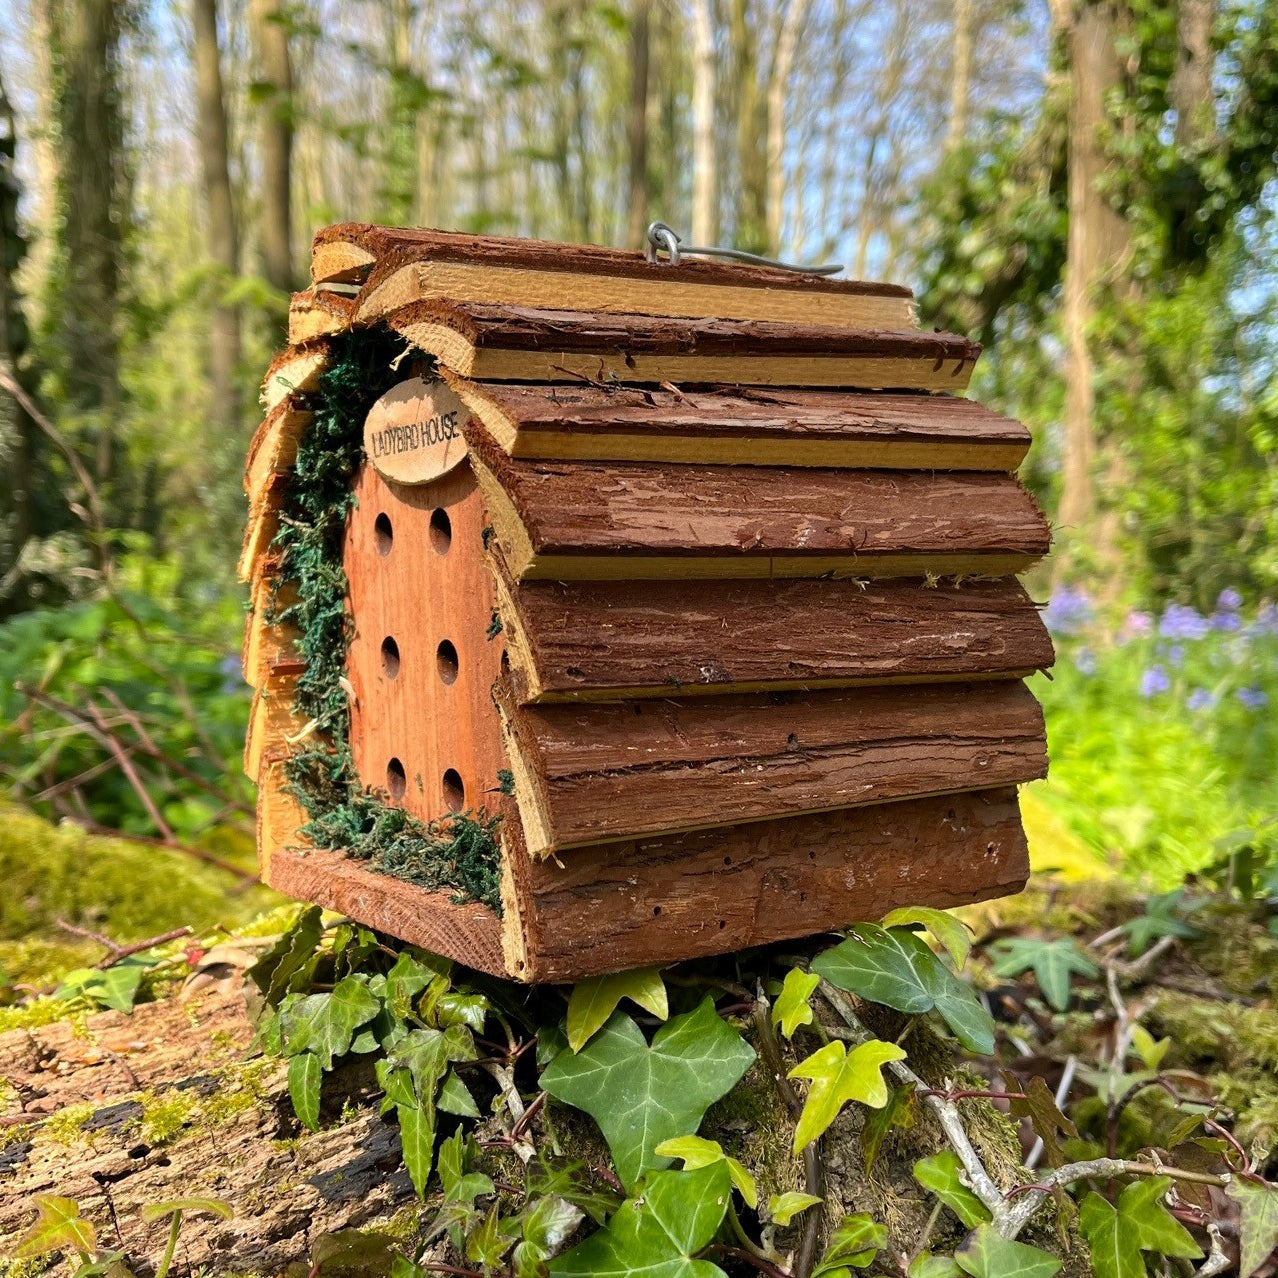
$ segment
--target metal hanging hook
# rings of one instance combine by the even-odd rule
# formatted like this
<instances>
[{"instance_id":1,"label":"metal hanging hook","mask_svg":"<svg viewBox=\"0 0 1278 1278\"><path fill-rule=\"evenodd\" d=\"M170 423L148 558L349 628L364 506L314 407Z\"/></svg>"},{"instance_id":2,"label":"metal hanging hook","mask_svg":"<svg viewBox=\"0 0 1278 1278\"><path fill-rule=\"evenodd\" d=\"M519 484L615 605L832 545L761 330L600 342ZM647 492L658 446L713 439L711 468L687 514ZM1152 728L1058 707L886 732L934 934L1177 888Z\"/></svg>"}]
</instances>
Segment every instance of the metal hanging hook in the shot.
<instances>
[{"instance_id":1,"label":"metal hanging hook","mask_svg":"<svg viewBox=\"0 0 1278 1278\"><path fill-rule=\"evenodd\" d=\"M659 252L666 252L669 265L678 266L683 256L704 256L722 258L794 272L818 275L833 275L844 269L840 263L815 266L792 264L733 248L682 246L682 239L669 225L661 221L653 221L647 228L646 258L651 263L659 263Z\"/></svg>"}]
</instances>

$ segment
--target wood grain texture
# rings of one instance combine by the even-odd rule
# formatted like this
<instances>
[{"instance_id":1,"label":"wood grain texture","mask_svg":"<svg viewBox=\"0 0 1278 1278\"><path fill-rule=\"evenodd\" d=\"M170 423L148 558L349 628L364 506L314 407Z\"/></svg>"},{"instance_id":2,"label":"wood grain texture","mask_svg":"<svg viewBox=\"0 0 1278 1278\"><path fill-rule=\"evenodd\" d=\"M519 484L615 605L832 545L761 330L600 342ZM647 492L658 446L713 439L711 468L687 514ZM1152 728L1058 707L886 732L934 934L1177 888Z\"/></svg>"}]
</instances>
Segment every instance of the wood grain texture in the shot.
<instances>
[{"instance_id":1,"label":"wood grain texture","mask_svg":"<svg viewBox=\"0 0 1278 1278\"><path fill-rule=\"evenodd\" d=\"M388 765L397 758L407 783L403 795L390 797L426 822L463 809L495 808L499 793L499 771L506 766L491 689L500 672L503 643L486 635L495 609L494 584L481 552L485 515L473 475L464 464L433 483L413 487L391 484L366 464L356 484L357 505L348 522L344 556L354 628L346 666L354 692L351 739L357 774L365 786L386 789L390 783ZM382 645L392 639L397 655L392 678ZM451 643L457 665L441 663L438 646ZM444 785L444 775L450 769L459 774L461 794ZM432 523L446 516L450 536L446 544ZM389 521L390 545L377 527L381 517Z\"/></svg>"},{"instance_id":2,"label":"wood grain texture","mask_svg":"<svg viewBox=\"0 0 1278 1278\"><path fill-rule=\"evenodd\" d=\"M289 473L277 471L269 475L263 491L251 503L242 543L237 569L241 581L251 581L261 574L263 562L269 557L270 547L279 529L279 518L289 480Z\"/></svg>"},{"instance_id":3,"label":"wood grain texture","mask_svg":"<svg viewBox=\"0 0 1278 1278\"><path fill-rule=\"evenodd\" d=\"M915 578L870 582L772 579L736 582L503 582L499 594L506 635L519 637L509 645L516 696L534 701L684 696L697 693L823 688L866 684L1022 676L1052 665L1053 646L1035 605L1015 580L979 581L929 588Z\"/></svg>"},{"instance_id":4,"label":"wood grain texture","mask_svg":"<svg viewBox=\"0 0 1278 1278\"><path fill-rule=\"evenodd\" d=\"M265 684L255 690L251 706L242 767L246 776L256 783L262 775L264 762L294 749L294 741L306 728L305 720L293 710L298 676L303 668L300 662L281 665L269 671Z\"/></svg>"},{"instance_id":5,"label":"wood grain texture","mask_svg":"<svg viewBox=\"0 0 1278 1278\"><path fill-rule=\"evenodd\" d=\"M290 343L299 344L342 332L350 327L355 315L355 301L353 297L329 290L313 288L291 295L288 324L288 338Z\"/></svg>"},{"instance_id":6,"label":"wood grain texture","mask_svg":"<svg viewBox=\"0 0 1278 1278\"><path fill-rule=\"evenodd\" d=\"M280 352L268 367L260 397L261 402L268 412L289 395L304 395L317 389L320 375L330 366L333 356L333 347L327 339L321 338L301 345L290 345Z\"/></svg>"},{"instance_id":7,"label":"wood grain texture","mask_svg":"<svg viewBox=\"0 0 1278 1278\"><path fill-rule=\"evenodd\" d=\"M480 379L546 381L718 383L791 386L858 386L874 389L965 390L981 347L953 334L895 330L842 329L826 325L595 313L429 300L402 307L388 317L388 323L409 341L461 375Z\"/></svg>"},{"instance_id":8,"label":"wood grain texture","mask_svg":"<svg viewBox=\"0 0 1278 1278\"><path fill-rule=\"evenodd\" d=\"M471 419L465 429L485 497L512 575L562 580L678 576L897 576L962 573L1001 576L1022 571L1048 551L1049 526L1030 495L1006 474L859 471L738 466L664 466L640 463L514 461Z\"/></svg>"},{"instance_id":9,"label":"wood grain texture","mask_svg":"<svg viewBox=\"0 0 1278 1278\"><path fill-rule=\"evenodd\" d=\"M518 979L546 982L569 981L658 962L697 958L790 939L880 917L900 905L948 908L1019 891L1029 874L1028 858L1014 789L995 789L819 814L569 852L558 861L534 862L520 852L516 826L507 831L529 903L528 966Z\"/></svg>"},{"instance_id":10,"label":"wood grain texture","mask_svg":"<svg viewBox=\"0 0 1278 1278\"><path fill-rule=\"evenodd\" d=\"M737 287L854 296L913 297L909 289L898 285L840 279L757 266L687 259L677 268L649 263L641 251L513 237L485 236L421 228L393 228L364 223L341 223L320 229L313 239L312 278L319 282L318 272L341 262L342 278L350 278L358 258L388 274L408 260L471 263L489 268L528 268L568 274L582 273L663 282L680 279L703 284L725 284Z\"/></svg>"},{"instance_id":11,"label":"wood grain texture","mask_svg":"<svg viewBox=\"0 0 1278 1278\"><path fill-rule=\"evenodd\" d=\"M244 475L244 490L252 506L262 498L276 475L288 474L295 466L298 444L313 420L313 414L302 397L290 394L276 404L260 425L252 440Z\"/></svg>"},{"instance_id":12,"label":"wood grain texture","mask_svg":"<svg viewBox=\"0 0 1278 1278\"><path fill-rule=\"evenodd\" d=\"M449 891L431 891L375 871L341 851L315 849L303 854L285 846L271 854L266 882L276 890L302 901L316 903L351 917L372 928L493 975L506 976L501 940L501 920L482 904L452 905Z\"/></svg>"},{"instance_id":13,"label":"wood grain texture","mask_svg":"<svg viewBox=\"0 0 1278 1278\"><path fill-rule=\"evenodd\" d=\"M1026 427L966 399L944 394L878 393L836 390L752 389L727 386L694 392L564 385L543 386L469 381L445 369L443 374L500 447L515 458L652 461L868 468L1015 471L1031 441Z\"/></svg>"},{"instance_id":14,"label":"wood grain texture","mask_svg":"<svg viewBox=\"0 0 1278 1278\"><path fill-rule=\"evenodd\" d=\"M539 858L570 847L1028 781L1046 774L1046 741L1041 708L1021 681L605 704L516 706L510 693L498 687L498 696L529 854Z\"/></svg>"}]
</instances>

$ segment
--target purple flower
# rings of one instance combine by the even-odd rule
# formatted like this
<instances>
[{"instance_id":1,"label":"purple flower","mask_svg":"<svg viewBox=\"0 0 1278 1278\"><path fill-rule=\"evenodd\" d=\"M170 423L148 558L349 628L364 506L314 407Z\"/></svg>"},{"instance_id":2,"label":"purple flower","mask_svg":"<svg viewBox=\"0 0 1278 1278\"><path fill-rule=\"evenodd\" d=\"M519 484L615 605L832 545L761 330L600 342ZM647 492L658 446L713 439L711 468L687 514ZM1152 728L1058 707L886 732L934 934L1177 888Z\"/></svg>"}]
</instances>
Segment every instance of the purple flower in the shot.
<instances>
[{"instance_id":1,"label":"purple flower","mask_svg":"<svg viewBox=\"0 0 1278 1278\"><path fill-rule=\"evenodd\" d=\"M1124 639L1140 638L1149 636L1153 629L1153 618L1149 612L1138 610L1130 610L1121 627L1120 636Z\"/></svg>"},{"instance_id":2,"label":"purple flower","mask_svg":"<svg viewBox=\"0 0 1278 1278\"><path fill-rule=\"evenodd\" d=\"M1139 686L1140 695L1147 698L1168 691L1170 687L1170 680L1164 668L1160 665L1155 665L1142 674Z\"/></svg>"},{"instance_id":3,"label":"purple flower","mask_svg":"<svg viewBox=\"0 0 1278 1278\"><path fill-rule=\"evenodd\" d=\"M1205 637L1210 629L1210 622L1194 608L1187 605L1169 604L1162 614L1159 623L1159 633L1164 638L1180 640L1196 640Z\"/></svg>"},{"instance_id":4,"label":"purple flower","mask_svg":"<svg viewBox=\"0 0 1278 1278\"><path fill-rule=\"evenodd\" d=\"M1191 711L1196 712L1207 711L1215 706L1215 697L1205 689L1198 687L1191 691L1186 700L1186 707Z\"/></svg>"},{"instance_id":5,"label":"purple flower","mask_svg":"<svg viewBox=\"0 0 1278 1278\"><path fill-rule=\"evenodd\" d=\"M1268 695L1264 690L1257 688L1238 688L1235 694L1237 698L1247 709L1254 710L1261 709L1268 705L1269 699Z\"/></svg>"},{"instance_id":6,"label":"purple flower","mask_svg":"<svg viewBox=\"0 0 1278 1278\"><path fill-rule=\"evenodd\" d=\"M1097 668L1097 661L1095 653L1089 648L1083 647L1074 656L1074 664L1079 673L1088 676L1093 675Z\"/></svg>"},{"instance_id":7,"label":"purple flower","mask_svg":"<svg viewBox=\"0 0 1278 1278\"><path fill-rule=\"evenodd\" d=\"M1266 603L1258 610L1254 628L1254 632L1267 632L1273 634L1278 634L1278 605L1271 603Z\"/></svg>"},{"instance_id":8,"label":"purple flower","mask_svg":"<svg viewBox=\"0 0 1278 1278\"><path fill-rule=\"evenodd\" d=\"M1241 618L1236 611L1219 609L1210 616L1210 623L1213 629L1228 632L1235 632L1241 629Z\"/></svg>"},{"instance_id":9,"label":"purple flower","mask_svg":"<svg viewBox=\"0 0 1278 1278\"><path fill-rule=\"evenodd\" d=\"M1183 664L1185 655L1185 649L1183 644L1172 644L1168 650L1167 657L1170 662L1174 667L1178 668Z\"/></svg>"},{"instance_id":10,"label":"purple flower","mask_svg":"<svg viewBox=\"0 0 1278 1278\"><path fill-rule=\"evenodd\" d=\"M222 683L221 692L225 695L230 695L241 692L247 686L242 671L241 657L231 654L223 658L218 664L218 669L222 677Z\"/></svg>"},{"instance_id":11,"label":"purple flower","mask_svg":"<svg viewBox=\"0 0 1278 1278\"><path fill-rule=\"evenodd\" d=\"M1081 589L1068 586L1063 586L1055 592L1043 614L1045 623L1049 631L1056 635L1070 635L1079 633L1091 621L1093 610L1089 596Z\"/></svg>"},{"instance_id":12,"label":"purple flower","mask_svg":"<svg viewBox=\"0 0 1278 1278\"><path fill-rule=\"evenodd\" d=\"M1242 595L1233 587L1228 587L1221 591L1218 597L1216 606L1219 611L1226 612L1237 612L1242 603Z\"/></svg>"}]
</instances>

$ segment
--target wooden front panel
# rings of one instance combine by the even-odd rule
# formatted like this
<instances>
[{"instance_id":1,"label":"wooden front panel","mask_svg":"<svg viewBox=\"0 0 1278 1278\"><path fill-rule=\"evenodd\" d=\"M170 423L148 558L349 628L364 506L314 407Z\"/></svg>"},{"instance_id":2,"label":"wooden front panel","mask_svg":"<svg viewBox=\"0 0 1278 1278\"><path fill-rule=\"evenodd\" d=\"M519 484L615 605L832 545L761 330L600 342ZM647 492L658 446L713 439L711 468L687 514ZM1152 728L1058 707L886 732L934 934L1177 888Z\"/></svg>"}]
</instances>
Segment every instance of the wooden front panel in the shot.
<instances>
[{"instance_id":1,"label":"wooden front panel","mask_svg":"<svg viewBox=\"0 0 1278 1278\"><path fill-rule=\"evenodd\" d=\"M498 771L505 767L499 723L490 690L501 669L502 637L486 637L495 607L493 580L483 561L484 508L470 466L466 463L434 483L413 487L390 484L366 464L356 484L357 505L348 522L344 560L355 627L347 665L355 699L352 712L352 746L357 774L365 786L386 791L390 799L427 822L457 811L495 810L500 803Z\"/></svg>"}]
</instances>

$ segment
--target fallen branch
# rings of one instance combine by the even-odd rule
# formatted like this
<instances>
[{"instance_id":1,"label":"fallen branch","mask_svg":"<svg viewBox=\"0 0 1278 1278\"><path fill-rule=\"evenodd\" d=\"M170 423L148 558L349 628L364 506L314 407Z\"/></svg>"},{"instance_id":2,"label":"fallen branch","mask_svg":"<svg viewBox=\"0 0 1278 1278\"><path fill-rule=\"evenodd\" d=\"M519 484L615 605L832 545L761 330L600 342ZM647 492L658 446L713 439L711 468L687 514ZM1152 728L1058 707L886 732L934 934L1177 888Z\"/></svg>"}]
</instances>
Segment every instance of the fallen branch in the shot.
<instances>
[{"instance_id":1,"label":"fallen branch","mask_svg":"<svg viewBox=\"0 0 1278 1278\"><path fill-rule=\"evenodd\" d=\"M96 942L108 950L107 956L93 965L99 969L105 969L124 958L192 934L191 926L183 926L144 940L124 945L119 944L106 935L71 924L60 918L55 920L57 926L69 933Z\"/></svg>"}]
</instances>

